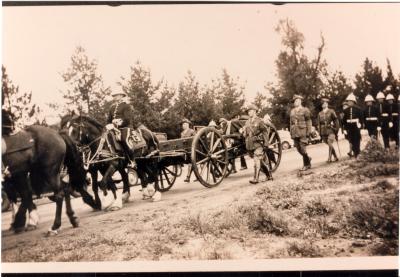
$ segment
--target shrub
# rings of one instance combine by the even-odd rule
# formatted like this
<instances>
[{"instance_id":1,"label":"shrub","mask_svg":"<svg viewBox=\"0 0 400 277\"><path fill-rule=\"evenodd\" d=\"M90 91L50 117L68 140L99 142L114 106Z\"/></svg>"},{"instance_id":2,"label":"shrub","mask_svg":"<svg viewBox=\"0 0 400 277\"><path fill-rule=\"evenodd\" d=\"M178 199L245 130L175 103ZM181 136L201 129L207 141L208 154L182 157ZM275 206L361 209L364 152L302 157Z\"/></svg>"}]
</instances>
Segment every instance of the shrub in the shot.
<instances>
[{"instance_id":1,"label":"shrub","mask_svg":"<svg viewBox=\"0 0 400 277\"><path fill-rule=\"evenodd\" d=\"M316 245L315 245L313 241L306 241L304 242L289 242L288 251L288 252L290 256L299 257L322 257L321 249Z\"/></svg>"},{"instance_id":2,"label":"shrub","mask_svg":"<svg viewBox=\"0 0 400 277\"><path fill-rule=\"evenodd\" d=\"M320 197L316 197L318 198L314 198L306 204L305 211L304 211L306 215L310 217L326 215L330 214L332 209L326 203L322 201Z\"/></svg>"},{"instance_id":3,"label":"shrub","mask_svg":"<svg viewBox=\"0 0 400 277\"><path fill-rule=\"evenodd\" d=\"M383 238L398 238L398 190L396 190L376 199L369 198L359 199L355 200L349 216L347 218L349 225L361 232L368 232L373 233Z\"/></svg>"}]
</instances>

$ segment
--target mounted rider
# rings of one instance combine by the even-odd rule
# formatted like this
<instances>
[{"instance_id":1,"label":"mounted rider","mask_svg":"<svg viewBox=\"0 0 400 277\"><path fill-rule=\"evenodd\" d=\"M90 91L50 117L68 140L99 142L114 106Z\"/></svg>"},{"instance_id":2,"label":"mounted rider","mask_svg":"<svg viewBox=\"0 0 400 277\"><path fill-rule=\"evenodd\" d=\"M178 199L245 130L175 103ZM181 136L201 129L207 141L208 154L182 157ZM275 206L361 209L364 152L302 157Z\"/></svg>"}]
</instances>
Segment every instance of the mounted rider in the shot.
<instances>
[{"instance_id":1,"label":"mounted rider","mask_svg":"<svg viewBox=\"0 0 400 277\"><path fill-rule=\"evenodd\" d=\"M132 109L127 98L127 93L120 91L118 92L113 92L111 95L113 98L114 103L111 107L108 114L107 121L106 129L110 131L111 130L116 129L120 131L120 138L117 131L117 138L121 143L124 152L127 158L132 162L134 154L128 143L132 125L131 121L132 115Z\"/></svg>"}]
</instances>

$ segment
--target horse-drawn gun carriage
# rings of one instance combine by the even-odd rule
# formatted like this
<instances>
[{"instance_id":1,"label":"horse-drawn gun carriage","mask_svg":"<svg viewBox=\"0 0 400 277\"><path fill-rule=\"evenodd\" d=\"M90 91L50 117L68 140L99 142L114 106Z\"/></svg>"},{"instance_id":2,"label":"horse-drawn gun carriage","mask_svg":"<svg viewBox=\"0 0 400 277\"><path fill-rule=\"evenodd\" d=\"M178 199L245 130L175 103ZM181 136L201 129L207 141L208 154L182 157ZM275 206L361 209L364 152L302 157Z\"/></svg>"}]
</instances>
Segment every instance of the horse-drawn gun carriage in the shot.
<instances>
[{"instance_id":1,"label":"horse-drawn gun carriage","mask_svg":"<svg viewBox=\"0 0 400 277\"><path fill-rule=\"evenodd\" d=\"M232 164L236 158L246 154L245 141L240 131L243 127L245 122L244 120L234 120L228 121L221 128L211 127L212 126L199 128L193 137L165 140L158 142L159 150L151 155L138 155L135 159L135 163L150 164L157 168L157 172L156 189L162 192L168 191L174 184L181 171L181 167L185 164L191 164L194 173L198 181L204 186L208 188L214 187L220 184L224 178L228 176L232 169ZM268 130L268 141L264 143L264 158L266 163L272 172L276 170L280 163L282 152L282 147L278 132L272 124L267 124ZM82 152L85 166L87 168L96 163L101 163L112 160L121 160L125 157L116 149L98 149L104 147L101 145L96 148L90 148L87 144L80 147ZM137 185L137 175L136 168L127 167L128 182L130 186ZM74 126L86 127L89 122L86 117L80 117L80 122ZM79 128L76 133L85 135L85 131ZM107 132L101 135L103 139L107 140Z\"/></svg>"}]
</instances>

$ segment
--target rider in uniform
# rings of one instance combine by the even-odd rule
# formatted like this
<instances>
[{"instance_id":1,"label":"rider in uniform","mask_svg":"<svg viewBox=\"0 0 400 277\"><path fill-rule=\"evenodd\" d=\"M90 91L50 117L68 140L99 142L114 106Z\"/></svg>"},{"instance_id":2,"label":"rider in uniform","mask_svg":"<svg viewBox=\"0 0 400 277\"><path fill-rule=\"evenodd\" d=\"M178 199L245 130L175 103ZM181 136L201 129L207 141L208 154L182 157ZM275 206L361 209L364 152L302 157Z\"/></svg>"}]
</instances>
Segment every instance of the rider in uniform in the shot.
<instances>
[{"instance_id":1,"label":"rider in uniform","mask_svg":"<svg viewBox=\"0 0 400 277\"><path fill-rule=\"evenodd\" d=\"M395 141L396 145L397 149L398 148L399 142L399 134L398 136L399 128L399 119L398 115L399 111L398 108L398 104L394 102L394 96L390 93L386 96L386 100L389 107L389 113L391 116L391 125L389 122L390 128L389 132L390 134L390 138Z\"/></svg>"},{"instance_id":2,"label":"rider in uniform","mask_svg":"<svg viewBox=\"0 0 400 277\"><path fill-rule=\"evenodd\" d=\"M337 134L339 129L339 123L338 119L334 110L328 107L329 99L323 97L322 102L322 111L318 115L318 122L317 127L318 125L319 132L323 140L329 147L328 163L332 162L332 154L334 158L334 162L339 161L334 148L334 144L337 138Z\"/></svg>"},{"instance_id":3,"label":"rider in uniform","mask_svg":"<svg viewBox=\"0 0 400 277\"><path fill-rule=\"evenodd\" d=\"M377 105L379 116L379 124L378 131L382 131L381 132L383 139L385 149L388 149L389 147L390 129L390 125L392 125L391 117L390 113L389 106L385 101L385 96L383 92L379 92L377 95L376 99L378 100L378 107Z\"/></svg>"},{"instance_id":4,"label":"rider in uniform","mask_svg":"<svg viewBox=\"0 0 400 277\"><path fill-rule=\"evenodd\" d=\"M354 94L350 93L346 99L348 104L348 108L344 110L344 115L343 119L344 125L344 131L345 135L348 135L348 138L352 146L352 149L354 153L355 158L357 158L360 152L360 145L361 135L360 130L362 126L363 117L362 112L358 107L354 106L356 103L356 99Z\"/></svg>"},{"instance_id":5,"label":"rider in uniform","mask_svg":"<svg viewBox=\"0 0 400 277\"><path fill-rule=\"evenodd\" d=\"M190 127L191 122L187 119L185 118L182 122L182 127L181 138L185 138L192 137L195 135L195 131L192 129ZM190 177L192 172L192 168L191 164L188 164L188 169L186 179L185 178L184 182L190 182Z\"/></svg>"},{"instance_id":6,"label":"rider in uniform","mask_svg":"<svg viewBox=\"0 0 400 277\"><path fill-rule=\"evenodd\" d=\"M369 136L374 139L377 139L377 130L379 122L378 120L379 118L379 113L377 108L374 104L375 100L372 96L368 94L365 98L366 107L365 107L363 115L364 117L364 125L365 127L368 131Z\"/></svg>"},{"instance_id":7,"label":"rider in uniform","mask_svg":"<svg viewBox=\"0 0 400 277\"><path fill-rule=\"evenodd\" d=\"M250 118L245 123L243 135L245 136L246 148L251 156L254 160L254 176L253 180L248 181L252 184L256 184L259 183L259 176L261 169L265 174L268 180L272 180L272 176L270 170L264 160L264 149L265 143L268 143L268 137L267 135L268 129L262 119L258 117L256 113L257 109L256 105L250 104L246 109Z\"/></svg>"},{"instance_id":8,"label":"rider in uniform","mask_svg":"<svg viewBox=\"0 0 400 277\"><path fill-rule=\"evenodd\" d=\"M108 114L107 121L106 130L112 130L116 128L121 131L120 141L126 156L132 163L133 159L133 151L129 148L128 140L130 132L131 125L132 110L131 106L126 99L127 95L126 93L121 91L122 92L114 92L111 94L115 103L111 107Z\"/></svg>"},{"instance_id":9,"label":"rider in uniform","mask_svg":"<svg viewBox=\"0 0 400 277\"><path fill-rule=\"evenodd\" d=\"M308 155L306 149L306 145L308 144L308 140L311 134L311 129L312 125L311 116L309 109L305 107L303 107L301 102L303 98L299 95L294 95L294 107L291 111L290 116L290 131L291 137L298 152L302 155L303 159L303 167L300 171L305 171L311 168L311 159Z\"/></svg>"}]
</instances>

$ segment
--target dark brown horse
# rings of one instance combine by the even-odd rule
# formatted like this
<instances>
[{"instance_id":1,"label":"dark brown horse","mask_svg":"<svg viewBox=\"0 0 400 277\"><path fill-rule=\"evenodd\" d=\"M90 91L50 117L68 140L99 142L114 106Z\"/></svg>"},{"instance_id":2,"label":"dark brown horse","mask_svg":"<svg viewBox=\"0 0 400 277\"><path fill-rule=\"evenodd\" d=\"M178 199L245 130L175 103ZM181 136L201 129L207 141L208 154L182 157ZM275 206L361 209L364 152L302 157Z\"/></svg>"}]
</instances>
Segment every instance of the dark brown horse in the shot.
<instances>
[{"instance_id":1,"label":"dark brown horse","mask_svg":"<svg viewBox=\"0 0 400 277\"><path fill-rule=\"evenodd\" d=\"M115 203L117 203L113 208L119 208L122 206L122 202L117 199L117 189L114 181L111 176L117 171L120 173L123 183L123 194L128 200L130 193L130 189L128 175L125 169L127 166L127 161L123 155L115 155L115 149L110 149L116 145L111 145L107 140L112 139L110 135L104 133L104 126L92 118L82 115L76 115L72 114L63 117L60 124L62 129L66 130L71 138L79 147L81 153L84 157L86 163L87 162L94 157L95 161L89 162L87 169L92 178L92 187L95 197L96 209L101 210L102 204L98 192L99 187L106 195L108 189L112 191ZM99 171L103 177L101 181L98 183L98 177Z\"/></svg>"},{"instance_id":2,"label":"dark brown horse","mask_svg":"<svg viewBox=\"0 0 400 277\"><path fill-rule=\"evenodd\" d=\"M24 230L26 222L26 214L27 210L34 215L36 214L36 208L32 199L32 194L35 193L38 197L44 192L50 191L55 192L51 199L57 204L55 219L50 231L56 232L61 227L61 217L63 200L66 199L66 211L70 221L74 228L78 226L79 222L72 209L70 201L70 191L68 186L62 186L60 179L60 174L63 166L67 166L70 182L73 189L81 194L84 202L93 207L95 207L94 199L85 191L86 181L86 175L81 158L73 141L64 133L59 133L52 129L41 126L31 126L16 134L8 136L4 138L6 143L7 151L2 155L4 166L6 166L11 174L3 180L3 185L10 197L14 202L17 194L21 199L21 204L15 216L15 220L11 226L16 233ZM38 223L33 215L33 224Z\"/></svg>"}]
</instances>

